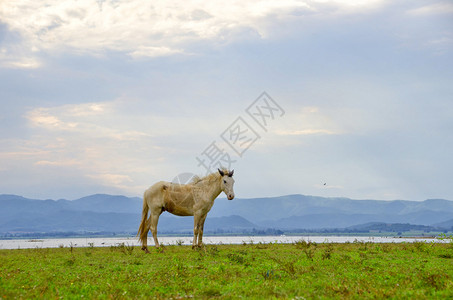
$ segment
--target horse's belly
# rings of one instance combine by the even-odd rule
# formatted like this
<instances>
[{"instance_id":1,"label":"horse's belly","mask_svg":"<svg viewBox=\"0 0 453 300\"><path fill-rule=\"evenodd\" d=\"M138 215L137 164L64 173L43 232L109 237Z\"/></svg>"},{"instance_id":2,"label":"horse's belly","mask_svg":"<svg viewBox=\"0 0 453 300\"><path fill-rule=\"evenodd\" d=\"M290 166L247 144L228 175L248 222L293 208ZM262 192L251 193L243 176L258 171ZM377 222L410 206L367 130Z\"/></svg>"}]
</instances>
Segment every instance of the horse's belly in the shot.
<instances>
[{"instance_id":1,"label":"horse's belly","mask_svg":"<svg viewBox=\"0 0 453 300\"><path fill-rule=\"evenodd\" d=\"M165 211L167 211L175 215L182 216L191 216L193 215L193 211L192 213L191 209L178 205L172 201L168 201L163 209Z\"/></svg>"}]
</instances>

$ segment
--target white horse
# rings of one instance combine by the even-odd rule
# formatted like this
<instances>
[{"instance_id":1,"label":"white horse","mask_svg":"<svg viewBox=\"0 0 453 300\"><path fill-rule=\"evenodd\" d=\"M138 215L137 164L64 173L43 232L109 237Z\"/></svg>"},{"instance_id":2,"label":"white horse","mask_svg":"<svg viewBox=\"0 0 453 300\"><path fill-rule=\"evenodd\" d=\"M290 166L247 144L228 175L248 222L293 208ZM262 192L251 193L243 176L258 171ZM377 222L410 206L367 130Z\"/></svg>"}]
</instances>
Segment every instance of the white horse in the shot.
<instances>
[{"instance_id":1,"label":"white horse","mask_svg":"<svg viewBox=\"0 0 453 300\"><path fill-rule=\"evenodd\" d=\"M233 188L234 182L233 176L234 170L231 171L218 169L218 172L210 174L202 178L196 177L188 184L179 184L161 181L155 184L146 190L144 194L143 203L142 220L137 234L142 244L142 250L149 254L147 246L147 236L150 229L154 239L155 246L159 247L157 236L157 227L159 216L165 211L180 216L194 216L194 235L192 247L201 247L202 243L203 229L207 214L212 207L217 196L223 191L226 195L229 201L235 197Z\"/></svg>"}]
</instances>

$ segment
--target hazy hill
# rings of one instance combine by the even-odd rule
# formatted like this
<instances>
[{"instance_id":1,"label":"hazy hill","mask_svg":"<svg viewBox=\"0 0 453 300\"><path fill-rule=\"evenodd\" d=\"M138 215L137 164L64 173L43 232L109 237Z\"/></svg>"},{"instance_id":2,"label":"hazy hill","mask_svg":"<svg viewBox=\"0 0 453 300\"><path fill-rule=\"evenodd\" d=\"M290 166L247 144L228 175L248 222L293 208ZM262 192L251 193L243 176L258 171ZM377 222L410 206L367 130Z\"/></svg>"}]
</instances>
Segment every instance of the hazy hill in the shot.
<instances>
[{"instance_id":1,"label":"hazy hill","mask_svg":"<svg viewBox=\"0 0 453 300\"><path fill-rule=\"evenodd\" d=\"M353 219L351 216L367 218L373 216L377 218L389 219L396 218L406 219L417 224L428 225L445 221L453 218L453 201L438 199L431 199L423 201L407 201L399 200L393 201L371 200L353 200L346 198L329 198L300 195L290 195L281 197L267 198L241 199L229 201L225 199L218 199L210 214L213 216L228 214L234 214L239 215L255 223L261 223L271 221L275 221L292 217L306 217L310 215L315 215L321 219L325 218L343 215Z\"/></svg>"},{"instance_id":2,"label":"hazy hill","mask_svg":"<svg viewBox=\"0 0 453 300\"><path fill-rule=\"evenodd\" d=\"M435 227L439 227L443 228L450 229L453 231L453 217L452 219L442 222L438 223L434 223L433 226Z\"/></svg>"},{"instance_id":3,"label":"hazy hill","mask_svg":"<svg viewBox=\"0 0 453 300\"><path fill-rule=\"evenodd\" d=\"M123 196L116 196L101 194L97 194L78 199L73 201L61 200L59 201L65 201L69 208L74 209L72 210L90 211L103 213L107 212L126 213L130 213L134 214L141 213L142 209L142 198L136 197L130 198Z\"/></svg>"},{"instance_id":4,"label":"hazy hill","mask_svg":"<svg viewBox=\"0 0 453 300\"><path fill-rule=\"evenodd\" d=\"M130 198L123 196L115 196L99 194L85 197L73 201L63 200L36 200L14 195L0 195L0 232L65 232L69 231L76 232L82 231L93 232L137 232L141 219L142 199L136 197ZM221 230L228 231L237 230L241 231L258 227L241 217L232 215L208 218L205 225L205 232ZM190 232L193 228L193 217L179 217L164 213L160 218L158 228L162 232Z\"/></svg>"},{"instance_id":5,"label":"hazy hill","mask_svg":"<svg viewBox=\"0 0 453 300\"><path fill-rule=\"evenodd\" d=\"M230 201L218 198L206 220L205 231L237 231L268 228L285 229L301 229L346 228L351 226L373 222L380 223L406 223L450 229L453 225L453 201L438 199L432 199L419 202L415 201L405 201L353 200L345 198L328 198L299 195L291 195L271 198L237 199ZM97 194L74 200L35 200L13 195L0 195L0 232L39 232L80 231L135 232L138 228L142 206L142 198ZM193 217L179 217L164 213L159 220L159 232L190 232L193 228Z\"/></svg>"}]
</instances>

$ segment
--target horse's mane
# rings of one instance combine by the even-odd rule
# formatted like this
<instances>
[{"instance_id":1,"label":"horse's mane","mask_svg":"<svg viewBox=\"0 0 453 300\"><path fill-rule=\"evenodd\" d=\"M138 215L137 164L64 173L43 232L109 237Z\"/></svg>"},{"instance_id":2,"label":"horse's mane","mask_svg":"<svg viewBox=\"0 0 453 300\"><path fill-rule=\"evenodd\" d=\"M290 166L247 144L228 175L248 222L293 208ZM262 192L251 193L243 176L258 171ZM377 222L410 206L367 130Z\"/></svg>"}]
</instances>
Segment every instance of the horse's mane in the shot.
<instances>
[{"instance_id":1,"label":"horse's mane","mask_svg":"<svg viewBox=\"0 0 453 300\"><path fill-rule=\"evenodd\" d=\"M209 182L214 181L219 178L220 174L216 170L216 172L209 174L203 177L198 176L196 175L192 178L191 183L192 184L194 185L199 183L202 182ZM222 171L226 174L228 174L229 171L226 169L222 169Z\"/></svg>"}]
</instances>

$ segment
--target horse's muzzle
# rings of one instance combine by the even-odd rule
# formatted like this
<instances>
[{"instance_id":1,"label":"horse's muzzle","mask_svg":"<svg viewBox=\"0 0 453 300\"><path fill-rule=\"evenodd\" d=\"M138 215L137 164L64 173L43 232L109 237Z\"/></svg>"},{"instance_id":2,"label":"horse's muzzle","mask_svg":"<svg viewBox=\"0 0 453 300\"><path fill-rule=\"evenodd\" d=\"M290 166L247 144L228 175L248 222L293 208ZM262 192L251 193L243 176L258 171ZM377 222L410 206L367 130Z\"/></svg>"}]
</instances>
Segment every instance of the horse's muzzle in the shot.
<instances>
[{"instance_id":1,"label":"horse's muzzle","mask_svg":"<svg viewBox=\"0 0 453 300\"><path fill-rule=\"evenodd\" d=\"M234 195L231 195L231 194L227 196L228 200L233 200L234 199Z\"/></svg>"}]
</instances>

